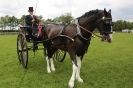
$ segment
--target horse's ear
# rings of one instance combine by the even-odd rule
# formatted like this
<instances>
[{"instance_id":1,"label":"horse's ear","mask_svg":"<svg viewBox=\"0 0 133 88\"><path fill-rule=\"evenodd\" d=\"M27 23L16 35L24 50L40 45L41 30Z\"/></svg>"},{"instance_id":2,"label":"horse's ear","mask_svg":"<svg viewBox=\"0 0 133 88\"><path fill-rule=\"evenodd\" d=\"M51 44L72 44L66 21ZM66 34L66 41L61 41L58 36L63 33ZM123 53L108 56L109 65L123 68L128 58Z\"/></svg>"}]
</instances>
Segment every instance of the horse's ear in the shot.
<instances>
[{"instance_id":1,"label":"horse's ear","mask_svg":"<svg viewBox=\"0 0 133 88\"><path fill-rule=\"evenodd\" d=\"M107 12L105 7L104 10L104 14L108 13Z\"/></svg>"},{"instance_id":2,"label":"horse's ear","mask_svg":"<svg viewBox=\"0 0 133 88\"><path fill-rule=\"evenodd\" d=\"M111 13L111 9L107 12Z\"/></svg>"},{"instance_id":3,"label":"horse's ear","mask_svg":"<svg viewBox=\"0 0 133 88\"><path fill-rule=\"evenodd\" d=\"M104 8L104 12L106 12L106 8Z\"/></svg>"}]
</instances>

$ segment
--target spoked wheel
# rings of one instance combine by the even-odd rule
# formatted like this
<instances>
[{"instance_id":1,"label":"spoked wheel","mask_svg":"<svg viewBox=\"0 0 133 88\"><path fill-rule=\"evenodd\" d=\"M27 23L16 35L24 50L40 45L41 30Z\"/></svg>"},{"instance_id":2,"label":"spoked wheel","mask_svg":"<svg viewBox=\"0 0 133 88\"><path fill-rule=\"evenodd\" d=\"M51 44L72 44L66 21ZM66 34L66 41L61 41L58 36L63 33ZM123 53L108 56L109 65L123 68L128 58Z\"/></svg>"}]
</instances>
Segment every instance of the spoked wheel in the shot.
<instances>
[{"instance_id":1,"label":"spoked wheel","mask_svg":"<svg viewBox=\"0 0 133 88\"><path fill-rule=\"evenodd\" d=\"M24 35L25 34L22 34L20 33L17 38L17 51L19 62L22 64L23 68L27 68L28 60L28 51L26 39Z\"/></svg>"},{"instance_id":2,"label":"spoked wheel","mask_svg":"<svg viewBox=\"0 0 133 88\"><path fill-rule=\"evenodd\" d=\"M66 54L66 51L63 51L59 49L54 53L53 58L54 59L58 61L63 62L65 58Z\"/></svg>"}]
</instances>

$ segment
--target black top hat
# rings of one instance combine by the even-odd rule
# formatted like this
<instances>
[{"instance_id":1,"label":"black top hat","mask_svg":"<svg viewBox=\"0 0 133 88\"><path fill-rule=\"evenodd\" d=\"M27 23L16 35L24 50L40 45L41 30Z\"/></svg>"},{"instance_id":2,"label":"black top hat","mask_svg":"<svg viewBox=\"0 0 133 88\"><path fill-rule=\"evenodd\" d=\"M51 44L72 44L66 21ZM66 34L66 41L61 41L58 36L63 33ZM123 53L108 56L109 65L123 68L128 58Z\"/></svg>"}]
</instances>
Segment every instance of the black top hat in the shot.
<instances>
[{"instance_id":1,"label":"black top hat","mask_svg":"<svg viewBox=\"0 0 133 88\"><path fill-rule=\"evenodd\" d=\"M29 10L27 11L32 12L34 11L33 8L34 7L29 7Z\"/></svg>"}]
</instances>

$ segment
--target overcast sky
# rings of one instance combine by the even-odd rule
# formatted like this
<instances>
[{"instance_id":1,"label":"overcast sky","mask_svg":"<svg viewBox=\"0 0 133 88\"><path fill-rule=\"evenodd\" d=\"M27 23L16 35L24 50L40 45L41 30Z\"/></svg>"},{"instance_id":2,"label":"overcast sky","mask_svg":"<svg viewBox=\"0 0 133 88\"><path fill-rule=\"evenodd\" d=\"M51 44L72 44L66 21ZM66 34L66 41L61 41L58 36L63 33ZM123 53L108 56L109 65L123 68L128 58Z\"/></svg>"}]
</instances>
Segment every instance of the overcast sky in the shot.
<instances>
[{"instance_id":1,"label":"overcast sky","mask_svg":"<svg viewBox=\"0 0 133 88\"><path fill-rule=\"evenodd\" d=\"M71 13L74 18L78 17L91 10L98 9L102 9L106 8L107 10L111 9L113 18L113 20L126 20L133 21L133 0L38 0L38 2L35 15L42 15L44 19L51 18L53 18L61 15L67 13ZM24 15L28 14L28 7L34 7L35 10L37 0L0 0L0 16L8 15L12 16L13 15L20 18L23 14Z\"/></svg>"}]
</instances>

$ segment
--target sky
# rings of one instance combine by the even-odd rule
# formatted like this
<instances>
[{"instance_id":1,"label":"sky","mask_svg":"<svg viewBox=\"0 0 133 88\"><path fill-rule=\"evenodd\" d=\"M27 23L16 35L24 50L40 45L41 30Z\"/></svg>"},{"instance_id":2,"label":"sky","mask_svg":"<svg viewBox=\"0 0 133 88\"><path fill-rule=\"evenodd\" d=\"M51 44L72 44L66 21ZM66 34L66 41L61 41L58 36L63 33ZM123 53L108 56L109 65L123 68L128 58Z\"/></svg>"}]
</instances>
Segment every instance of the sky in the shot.
<instances>
[{"instance_id":1,"label":"sky","mask_svg":"<svg viewBox=\"0 0 133 88\"><path fill-rule=\"evenodd\" d=\"M133 0L0 0L0 16L3 16L8 15L13 16L13 15L19 18L23 15L27 15L28 13L28 7L34 7L35 13L35 15L42 15L44 19L52 18L50 19L52 19L63 14L67 13L71 13L74 18L80 17L82 15L86 12L90 12L88 11L98 9L102 9L106 8L107 12L110 8L111 9L112 15L114 21L117 20L124 20L133 21Z\"/></svg>"}]
</instances>

